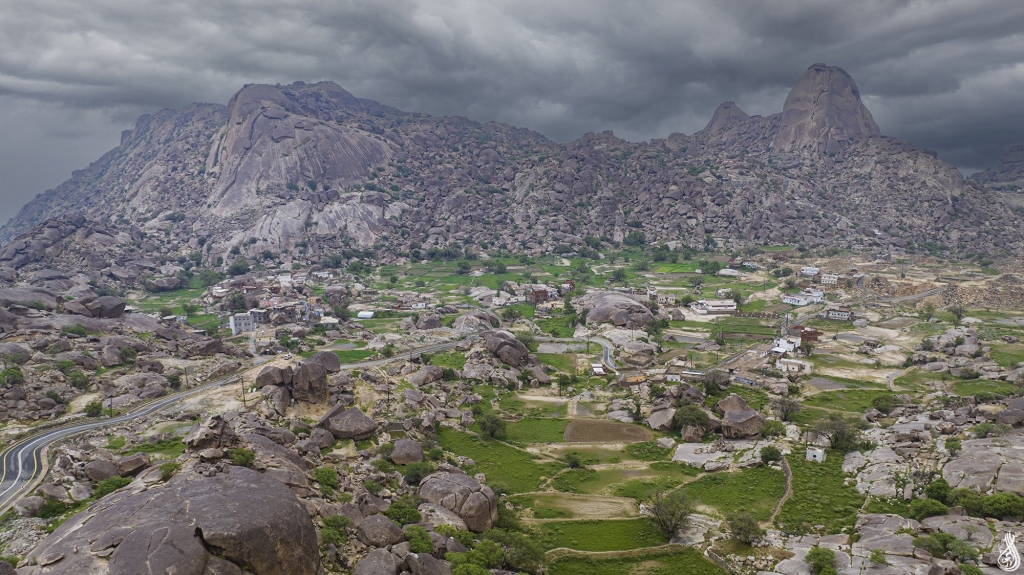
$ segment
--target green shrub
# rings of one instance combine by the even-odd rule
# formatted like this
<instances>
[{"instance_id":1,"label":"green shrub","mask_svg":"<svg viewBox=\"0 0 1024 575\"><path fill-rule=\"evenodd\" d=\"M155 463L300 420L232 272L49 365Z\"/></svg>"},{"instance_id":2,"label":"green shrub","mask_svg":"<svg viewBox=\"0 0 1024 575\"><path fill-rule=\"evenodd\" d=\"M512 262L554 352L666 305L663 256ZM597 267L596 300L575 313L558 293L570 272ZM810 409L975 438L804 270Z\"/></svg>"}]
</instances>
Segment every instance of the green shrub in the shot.
<instances>
[{"instance_id":1,"label":"green shrub","mask_svg":"<svg viewBox=\"0 0 1024 575\"><path fill-rule=\"evenodd\" d=\"M952 506L962 506L967 514L973 516L981 516L983 513L983 496L976 491L965 488L958 488L950 491L945 502Z\"/></svg>"},{"instance_id":2,"label":"green shrub","mask_svg":"<svg viewBox=\"0 0 1024 575\"><path fill-rule=\"evenodd\" d=\"M504 552L501 546L490 540L482 540L470 551L463 553L446 553L446 559L451 562L454 568L464 565L474 565L486 569L496 569L502 567L504 560Z\"/></svg>"},{"instance_id":3,"label":"green shrub","mask_svg":"<svg viewBox=\"0 0 1024 575\"><path fill-rule=\"evenodd\" d=\"M452 575L490 575L490 571L485 568L475 564L463 563L454 567L452 571ZM458 554L450 553L447 555L462 555Z\"/></svg>"},{"instance_id":4,"label":"green shrub","mask_svg":"<svg viewBox=\"0 0 1024 575\"><path fill-rule=\"evenodd\" d=\"M409 526L404 530L406 538L410 545L410 551L417 553L433 553L434 547L430 535L424 528L417 526Z\"/></svg>"},{"instance_id":5,"label":"green shrub","mask_svg":"<svg viewBox=\"0 0 1024 575\"><path fill-rule=\"evenodd\" d=\"M238 466L251 468L255 460L255 453L251 450L240 448L233 448L228 451L232 464Z\"/></svg>"},{"instance_id":6,"label":"green shrub","mask_svg":"<svg viewBox=\"0 0 1024 575\"><path fill-rule=\"evenodd\" d=\"M780 449L774 446L770 445L762 448L760 452L762 462L767 465L772 462L781 461L782 455Z\"/></svg>"},{"instance_id":7,"label":"green shrub","mask_svg":"<svg viewBox=\"0 0 1024 575\"><path fill-rule=\"evenodd\" d=\"M49 519L61 516L70 509L70 505L58 501L50 500L46 500L40 509L36 516L43 519Z\"/></svg>"},{"instance_id":8,"label":"green shrub","mask_svg":"<svg viewBox=\"0 0 1024 575\"><path fill-rule=\"evenodd\" d=\"M65 334L69 334L74 335L83 336L87 335L87 330L80 324L75 324L60 330Z\"/></svg>"},{"instance_id":9,"label":"green shrub","mask_svg":"<svg viewBox=\"0 0 1024 575\"><path fill-rule=\"evenodd\" d=\"M910 511L914 519L920 521L928 517L942 515L949 513L949 508L941 502L933 499L919 499L910 503Z\"/></svg>"},{"instance_id":10,"label":"green shrub","mask_svg":"<svg viewBox=\"0 0 1024 575\"><path fill-rule=\"evenodd\" d=\"M422 480L434 470L430 464L425 462L417 462L406 466L403 474L408 485L419 485Z\"/></svg>"},{"instance_id":11,"label":"green shrub","mask_svg":"<svg viewBox=\"0 0 1024 575\"><path fill-rule=\"evenodd\" d=\"M380 445L377 451L378 455L386 459L390 459L392 453L395 445L391 442L387 442Z\"/></svg>"},{"instance_id":12,"label":"green shrub","mask_svg":"<svg viewBox=\"0 0 1024 575\"><path fill-rule=\"evenodd\" d=\"M827 569L831 569L834 573L835 552L830 549L818 547L814 547L808 551L805 560L810 567L811 571L815 575L824 575Z\"/></svg>"},{"instance_id":13,"label":"green shrub","mask_svg":"<svg viewBox=\"0 0 1024 575\"><path fill-rule=\"evenodd\" d=\"M82 371L76 370L67 374L66 378L69 385L77 389L84 390L89 386L89 378Z\"/></svg>"},{"instance_id":14,"label":"green shrub","mask_svg":"<svg viewBox=\"0 0 1024 575\"><path fill-rule=\"evenodd\" d=\"M97 500L126 486L132 482L132 478L118 477L110 477L99 482L93 493L93 499Z\"/></svg>"},{"instance_id":15,"label":"green shrub","mask_svg":"<svg viewBox=\"0 0 1024 575\"><path fill-rule=\"evenodd\" d=\"M1002 492L983 497L983 511L986 516L1001 519L1011 517L1021 518L1024 517L1024 498L1012 493Z\"/></svg>"},{"instance_id":16,"label":"green shrub","mask_svg":"<svg viewBox=\"0 0 1024 575\"><path fill-rule=\"evenodd\" d=\"M947 533L939 532L928 536L914 537L913 546L922 548L934 557L943 557L949 547L957 539L954 535Z\"/></svg>"},{"instance_id":17,"label":"green shrub","mask_svg":"<svg viewBox=\"0 0 1024 575\"><path fill-rule=\"evenodd\" d=\"M417 501L411 497L407 496L393 502L384 515L400 525L422 522L422 516L417 508L418 506Z\"/></svg>"},{"instance_id":18,"label":"green shrub","mask_svg":"<svg viewBox=\"0 0 1024 575\"><path fill-rule=\"evenodd\" d=\"M386 474L389 474L395 470L395 465L385 459L376 459L371 462L372 466L379 471Z\"/></svg>"},{"instance_id":19,"label":"green shrub","mask_svg":"<svg viewBox=\"0 0 1024 575\"><path fill-rule=\"evenodd\" d=\"M874 565L881 566L888 565L888 561L886 559L886 555L884 550L879 548L871 551L869 558L870 562Z\"/></svg>"},{"instance_id":20,"label":"green shrub","mask_svg":"<svg viewBox=\"0 0 1024 575\"><path fill-rule=\"evenodd\" d=\"M742 512L728 517L728 523L732 534L732 538L738 541L748 544L752 543L764 535L764 530L761 529L756 519L750 513Z\"/></svg>"},{"instance_id":21,"label":"green shrub","mask_svg":"<svg viewBox=\"0 0 1024 575\"><path fill-rule=\"evenodd\" d=\"M325 495L329 495L340 486L340 482L336 470L330 467L323 466L315 469L313 473L314 480L321 485L321 490Z\"/></svg>"},{"instance_id":22,"label":"green shrub","mask_svg":"<svg viewBox=\"0 0 1024 575\"><path fill-rule=\"evenodd\" d=\"M898 406L899 402L895 396L896 395L886 394L884 395L878 395L871 400L871 405L880 412L884 414L889 414Z\"/></svg>"},{"instance_id":23,"label":"green shrub","mask_svg":"<svg viewBox=\"0 0 1024 575\"><path fill-rule=\"evenodd\" d=\"M9 564L13 567L17 567L18 563L20 562L20 558L15 556L1 556L0 560Z\"/></svg>"},{"instance_id":24,"label":"green shrub","mask_svg":"<svg viewBox=\"0 0 1024 575\"><path fill-rule=\"evenodd\" d=\"M947 481L943 478L940 478L933 481L926 486L924 490L929 499L932 499L943 503L947 503L951 490Z\"/></svg>"},{"instance_id":25,"label":"green shrub","mask_svg":"<svg viewBox=\"0 0 1024 575\"><path fill-rule=\"evenodd\" d=\"M453 538L469 550L474 546L474 536L471 532L458 530L447 524L441 524L434 530L439 534L448 537Z\"/></svg>"},{"instance_id":26,"label":"green shrub","mask_svg":"<svg viewBox=\"0 0 1024 575\"><path fill-rule=\"evenodd\" d=\"M962 449L962 441L958 438L953 437L945 440L945 446L950 455L954 456L958 454Z\"/></svg>"},{"instance_id":27,"label":"green shrub","mask_svg":"<svg viewBox=\"0 0 1024 575\"><path fill-rule=\"evenodd\" d=\"M100 417L103 412L103 408L102 404L98 401L93 401L86 404L84 408L84 411L87 417Z\"/></svg>"},{"instance_id":28,"label":"green shrub","mask_svg":"<svg viewBox=\"0 0 1024 575\"><path fill-rule=\"evenodd\" d=\"M372 495L377 496L382 491L384 486L378 482L374 480L365 480L362 484L365 489Z\"/></svg>"},{"instance_id":29,"label":"green shrub","mask_svg":"<svg viewBox=\"0 0 1024 575\"><path fill-rule=\"evenodd\" d=\"M761 432L763 437L780 437L785 435L786 431L786 427L783 422L775 420L767 420Z\"/></svg>"},{"instance_id":30,"label":"green shrub","mask_svg":"<svg viewBox=\"0 0 1024 575\"><path fill-rule=\"evenodd\" d=\"M168 462L160 465L159 467L161 474L161 479L164 481L168 481L181 467L180 463L174 462Z\"/></svg>"},{"instance_id":31,"label":"green shrub","mask_svg":"<svg viewBox=\"0 0 1024 575\"><path fill-rule=\"evenodd\" d=\"M961 575L984 575L984 572L979 568L972 564L965 563L958 565L961 571Z\"/></svg>"}]
</instances>

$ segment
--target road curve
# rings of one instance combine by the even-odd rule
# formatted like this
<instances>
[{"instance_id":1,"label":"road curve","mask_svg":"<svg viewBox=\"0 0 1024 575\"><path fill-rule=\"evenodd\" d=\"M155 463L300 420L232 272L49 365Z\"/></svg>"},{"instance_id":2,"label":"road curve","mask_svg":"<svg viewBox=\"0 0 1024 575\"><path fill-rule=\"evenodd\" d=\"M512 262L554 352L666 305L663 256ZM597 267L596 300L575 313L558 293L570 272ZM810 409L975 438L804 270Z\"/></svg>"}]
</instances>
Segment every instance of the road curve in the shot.
<instances>
[{"instance_id":1,"label":"road curve","mask_svg":"<svg viewBox=\"0 0 1024 575\"><path fill-rule=\"evenodd\" d=\"M537 337L536 340L540 342L560 342L583 343L591 342L598 343L603 349L603 360L604 364L613 370L617 370L613 358L614 347L612 343L602 338L595 337L587 338L567 338L545 337Z\"/></svg>"},{"instance_id":2,"label":"road curve","mask_svg":"<svg viewBox=\"0 0 1024 575\"><path fill-rule=\"evenodd\" d=\"M44 473L47 448L54 443L92 430L142 417L161 410L182 400L216 387L241 380L238 374L233 374L178 393L135 406L127 412L116 417L85 421L80 423L71 422L51 429L43 430L18 440L0 452L0 516L4 513L21 497L31 492ZM390 358L342 364L342 369L350 370L376 366L397 360L406 359L425 353L430 353L450 349L480 337L475 334L463 339L427 346L396 354ZM253 368L263 364L270 359L261 357L256 359Z\"/></svg>"}]
</instances>

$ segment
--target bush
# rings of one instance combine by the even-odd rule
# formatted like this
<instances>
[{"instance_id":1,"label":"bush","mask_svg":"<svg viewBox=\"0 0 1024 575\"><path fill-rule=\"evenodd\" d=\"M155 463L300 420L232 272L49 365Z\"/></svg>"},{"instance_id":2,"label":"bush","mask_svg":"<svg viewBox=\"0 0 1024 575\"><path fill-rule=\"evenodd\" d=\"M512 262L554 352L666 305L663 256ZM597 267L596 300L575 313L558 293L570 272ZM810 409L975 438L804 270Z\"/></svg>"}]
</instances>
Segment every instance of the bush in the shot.
<instances>
[{"instance_id":1,"label":"bush","mask_svg":"<svg viewBox=\"0 0 1024 575\"><path fill-rule=\"evenodd\" d=\"M967 514L973 516L981 516L983 513L983 496L979 493L973 490L965 488L960 488L951 490L945 502L951 506L962 506Z\"/></svg>"},{"instance_id":2,"label":"bush","mask_svg":"<svg viewBox=\"0 0 1024 575\"><path fill-rule=\"evenodd\" d=\"M943 503L947 503L951 490L947 480L940 478L933 481L926 486L924 490L929 499L932 499Z\"/></svg>"},{"instance_id":3,"label":"bush","mask_svg":"<svg viewBox=\"0 0 1024 575\"><path fill-rule=\"evenodd\" d=\"M345 531L349 525L350 521L348 517L337 515L333 515L324 518L324 526L321 530L321 536L322 542L326 545L342 546L347 540Z\"/></svg>"},{"instance_id":4,"label":"bush","mask_svg":"<svg viewBox=\"0 0 1024 575\"><path fill-rule=\"evenodd\" d=\"M482 540L471 550L465 553L447 553L446 558L452 563L453 567L457 567L465 565L474 565L486 569L496 569L501 567L504 562L504 552L500 545L490 540Z\"/></svg>"},{"instance_id":5,"label":"bush","mask_svg":"<svg viewBox=\"0 0 1024 575\"><path fill-rule=\"evenodd\" d=\"M69 372L66 377L68 384L77 389L84 390L89 386L89 378L82 371L77 370Z\"/></svg>"},{"instance_id":6,"label":"bush","mask_svg":"<svg viewBox=\"0 0 1024 575\"><path fill-rule=\"evenodd\" d=\"M383 489L383 485L376 481L372 480L367 480L362 482L362 486L372 495L377 496Z\"/></svg>"},{"instance_id":7,"label":"bush","mask_svg":"<svg viewBox=\"0 0 1024 575\"><path fill-rule=\"evenodd\" d=\"M514 532L496 528L487 532L484 537L501 545L504 551L504 568L511 571L531 573L538 573L545 563L545 553L543 548L523 533Z\"/></svg>"},{"instance_id":8,"label":"bush","mask_svg":"<svg viewBox=\"0 0 1024 575\"><path fill-rule=\"evenodd\" d=\"M79 336L83 336L87 335L87 331L83 325L79 324L75 324L60 330L65 334L75 335Z\"/></svg>"},{"instance_id":9,"label":"bush","mask_svg":"<svg viewBox=\"0 0 1024 575\"><path fill-rule=\"evenodd\" d=\"M60 516L67 512L70 508L70 506L61 502L52 500L46 500L42 506L36 516L43 519L49 519Z\"/></svg>"},{"instance_id":10,"label":"bush","mask_svg":"<svg viewBox=\"0 0 1024 575\"><path fill-rule=\"evenodd\" d=\"M946 439L945 446L950 455L953 456L957 455L962 449L962 443L960 439L955 437Z\"/></svg>"},{"instance_id":11,"label":"bush","mask_svg":"<svg viewBox=\"0 0 1024 575\"><path fill-rule=\"evenodd\" d=\"M406 465L404 476L408 485L417 485L428 475L433 472L433 468L429 463L423 462L419 462Z\"/></svg>"},{"instance_id":12,"label":"bush","mask_svg":"<svg viewBox=\"0 0 1024 575\"><path fill-rule=\"evenodd\" d=\"M336 470L330 467L323 466L315 469L313 473L314 480L321 485L321 490L325 495L329 495L341 485Z\"/></svg>"},{"instance_id":13,"label":"bush","mask_svg":"<svg viewBox=\"0 0 1024 575\"><path fill-rule=\"evenodd\" d=\"M132 478L118 477L110 477L99 482L93 493L93 499L97 499L97 500L126 486L132 482Z\"/></svg>"},{"instance_id":14,"label":"bush","mask_svg":"<svg viewBox=\"0 0 1024 575\"><path fill-rule=\"evenodd\" d=\"M709 416L697 406L693 404L687 404L677 409L673 416L673 429L683 429L690 426L707 429L709 422Z\"/></svg>"},{"instance_id":15,"label":"bush","mask_svg":"<svg viewBox=\"0 0 1024 575\"><path fill-rule=\"evenodd\" d=\"M175 462L168 462L160 465L159 467L161 474L161 479L164 481L168 481L180 468L182 464Z\"/></svg>"},{"instance_id":16,"label":"bush","mask_svg":"<svg viewBox=\"0 0 1024 575\"><path fill-rule=\"evenodd\" d=\"M1001 519L1011 517L1021 518L1024 517L1024 499L1013 493L1003 492L987 496L983 498L983 511L986 516Z\"/></svg>"},{"instance_id":17,"label":"bush","mask_svg":"<svg viewBox=\"0 0 1024 575\"><path fill-rule=\"evenodd\" d=\"M780 449L774 446L770 445L762 448L760 453L762 462L767 465L768 464L775 461L781 461L782 455Z\"/></svg>"},{"instance_id":18,"label":"bush","mask_svg":"<svg viewBox=\"0 0 1024 575\"><path fill-rule=\"evenodd\" d=\"M732 534L732 538L738 541L748 544L752 543L764 535L764 530L761 529L756 519L750 513L742 512L728 518L728 523Z\"/></svg>"},{"instance_id":19,"label":"bush","mask_svg":"<svg viewBox=\"0 0 1024 575\"><path fill-rule=\"evenodd\" d=\"M503 437L506 433L507 427L507 423L498 416L492 413L483 414L479 422L480 429L488 436L492 438L498 438Z\"/></svg>"},{"instance_id":20,"label":"bush","mask_svg":"<svg viewBox=\"0 0 1024 575\"><path fill-rule=\"evenodd\" d=\"M658 446L657 442L652 441L633 443L626 446L626 452L632 458L641 461L658 461L666 459L671 451L671 449L665 449Z\"/></svg>"},{"instance_id":21,"label":"bush","mask_svg":"<svg viewBox=\"0 0 1024 575\"><path fill-rule=\"evenodd\" d=\"M417 526L411 526L405 529L405 536L410 545L410 551L417 553L424 553L428 554L433 553L434 547L430 535L424 528Z\"/></svg>"},{"instance_id":22,"label":"bush","mask_svg":"<svg viewBox=\"0 0 1024 575\"><path fill-rule=\"evenodd\" d=\"M412 497L405 497L393 502L384 515L400 525L422 522L422 516L417 508L418 506L417 502Z\"/></svg>"},{"instance_id":23,"label":"bush","mask_svg":"<svg viewBox=\"0 0 1024 575\"><path fill-rule=\"evenodd\" d=\"M899 402L894 395L887 394L874 397L871 401L871 405L880 412L884 414L888 414L892 412L899 403Z\"/></svg>"},{"instance_id":24,"label":"bush","mask_svg":"<svg viewBox=\"0 0 1024 575\"><path fill-rule=\"evenodd\" d=\"M914 519L920 521L928 517L942 515L949 513L949 508L941 502L933 499L921 499L912 501L910 505L910 512Z\"/></svg>"},{"instance_id":25,"label":"bush","mask_svg":"<svg viewBox=\"0 0 1024 575\"><path fill-rule=\"evenodd\" d=\"M581 468L585 466L582 456L578 451L572 451L565 454L563 458L568 468L572 469L576 469Z\"/></svg>"},{"instance_id":26,"label":"bush","mask_svg":"<svg viewBox=\"0 0 1024 575\"><path fill-rule=\"evenodd\" d=\"M889 565L886 559L885 551L879 548L871 551L869 558L870 562L874 565L879 566Z\"/></svg>"},{"instance_id":27,"label":"bush","mask_svg":"<svg viewBox=\"0 0 1024 575\"><path fill-rule=\"evenodd\" d=\"M452 571L452 575L490 575L490 571L483 567L474 564L464 563L455 567ZM449 553L449 555L457 555L453 553Z\"/></svg>"},{"instance_id":28,"label":"bush","mask_svg":"<svg viewBox=\"0 0 1024 575\"><path fill-rule=\"evenodd\" d=\"M101 416L103 412L103 408L102 404L98 401L93 401L86 404L84 408L84 411L87 417L93 417L93 418Z\"/></svg>"},{"instance_id":29,"label":"bush","mask_svg":"<svg viewBox=\"0 0 1024 575\"><path fill-rule=\"evenodd\" d=\"M455 539L458 542L468 549L471 549L474 545L474 536L471 532L458 530L447 524L440 524L435 530L438 534Z\"/></svg>"},{"instance_id":30,"label":"bush","mask_svg":"<svg viewBox=\"0 0 1024 575\"><path fill-rule=\"evenodd\" d=\"M241 448L233 448L228 451L232 464L238 466L251 468L255 460L255 455L253 451Z\"/></svg>"},{"instance_id":31,"label":"bush","mask_svg":"<svg viewBox=\"0 0 1024 575\"><path fill-rule=\"evenodd\" d=\"M24 374L19 367L16 366L7 368L0 371L0 384L6 387L9 387L23 384L25 380Z\"/></svg>"},{"instance_id":32,"label":"bush","mask_svg":"<svg viewBox=\"0 0 1024 575\"><path fill-rule=\"evenodd\" d=\"M827 573L826 569L831 569L834 573L835 552L830 549L818 547L814 547L808 551L805 560L810 567L811 571L814 575L823 575Z\"/></svg>"},{"instance_id":33,"label":"bush","mask_svg":"<svg viewBox=\"0 0 1024 575\"><path fill-rule=\"evenodd\" d=\"M763 437L781 437L786 435L786 427L783 422L775 420L766 420L764 427L762 429L761 433Z\"/></svg>"}]
</instances>

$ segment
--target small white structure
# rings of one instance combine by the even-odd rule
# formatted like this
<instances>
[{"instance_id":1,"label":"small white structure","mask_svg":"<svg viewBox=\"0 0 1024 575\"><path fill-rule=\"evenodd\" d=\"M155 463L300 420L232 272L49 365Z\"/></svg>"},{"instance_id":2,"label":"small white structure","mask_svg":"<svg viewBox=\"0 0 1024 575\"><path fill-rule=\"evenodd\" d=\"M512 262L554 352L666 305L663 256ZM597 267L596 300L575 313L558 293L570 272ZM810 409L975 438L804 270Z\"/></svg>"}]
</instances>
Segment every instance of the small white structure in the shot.
<instances>
[{"instance_id":1,"label":"small white structure","mask_svg":"<svg viewBox=\"0 0 1024 575\"><path fill-rule=\"evenodd\" d=\"M595 376L602 376L606 375L603 364L598 363L591 364L592 374Z\"/></svg>"},{"instance_id":2,"label":"small white structure","mask_svg":"<svg viewBox=\"0 0 1024 575\"><path fill-rule=\"evenodd\" d=\"M843 321L849 321L853 319L854 314L851 308L847 306L834 305L827 308L827 309L819 313L819 316L825 319Z\"/></svg>"},{"instance_id":3,"label":"small white structure","mask_svg":"<svg viewBox=\"0 0 1024 575\"><path fill-rule=\"evenodd\" d=\"M810 362L802 360L790 358L780 358L775 362L776 369L784 373L811 373L813 369L813 364Z\"/></svg>"},{"instance_id":4,"label":"small white structure","mask_svg":"<svg viewBox=\"0 0 1024 575\"><path fill-rule=\"evenodd\" d=\"M730 314L736 312L737 309L736 302L732 300L722 300L715 299L711 300L700 300L690 305L695 310L698 315L719 314Z\"/></svg>"},{"instance_id":5,"label":"small white structure","mask_svg":"<svg viewBox=\"0 0 1024 575\"><path fill-rule=\"evenodd\" d=\"M809 461L813 461L819 463L821 463L825 461L826 454L825 450L819 447L808 447L806 451L805 459Z\"/></svg>"},{"instance_id":6,"label":"small white structure","mask_svg":"<svg viewBox=\"0 0 1024 575\"><path fill-rule=\"evenodd\" d=\"M417 301L419 302L413 302L410 306L411 309L415 310L419 310L426 309L427 306L427 302L421 301Z\"/></svg>"},{"instance_id":7,"label":"small white structure","mask_svg":"<svg viewBox=\"0 0 1024 575\"><path fill-rule=\"evenodd\" d=\"M819 268L811 266L806 266L801 268L801 275L812 277L818 275L820 272Z\"/></svg>"},{"instance_id":8,"label":"small white structure","mask_svg":"<svg viewBox=\"0 0 1024 575\"><path fill-rule=\"evenodd\" d=\"M235 313L229 319L229 325L233 335L237 335L240 333L253 331L255 328L255 323L252 317L249 313Z\"/></svg>"},{"instance_id":9,"label":"small white structure","mask_svg":"<svg viewBox=\"0 0 1024 575\"><path fill-rule=\"evenodd\" d=\"M716 297L720 299L724 299L730 297L732 293L732 288L721 288L716 291Z\"/></svg>"},{"instance_id":10,"label":"small white structure","mask_svg":"<svg viewBox=\"0 0 1024 575\"><path fill-rule=\"evenodd\" d=\"M318 323L329 327L335 327L339 325L340 321L337 317L325 316L320 319Z\"/></svg>"},{"instance_id":11,"label":"small white structure","mask_svg":"<svg viewBox=\"0 0 1024 575\"><path fill-rule=\"evenodd\" d=\"M376 313L374 311L365 310L357 312L357 319L372 319Z\"/></svg>"},{"instance_id":12,"label":"small white structure","mask_svg":"<svg viewBox=\"0 0 1024 575\"><path fill-rule=\"evenodd\" d=\"M832 274L826 273L821 275L821 285L837 285L839 277L838 274Z\"/></svg>"}]
</instances>

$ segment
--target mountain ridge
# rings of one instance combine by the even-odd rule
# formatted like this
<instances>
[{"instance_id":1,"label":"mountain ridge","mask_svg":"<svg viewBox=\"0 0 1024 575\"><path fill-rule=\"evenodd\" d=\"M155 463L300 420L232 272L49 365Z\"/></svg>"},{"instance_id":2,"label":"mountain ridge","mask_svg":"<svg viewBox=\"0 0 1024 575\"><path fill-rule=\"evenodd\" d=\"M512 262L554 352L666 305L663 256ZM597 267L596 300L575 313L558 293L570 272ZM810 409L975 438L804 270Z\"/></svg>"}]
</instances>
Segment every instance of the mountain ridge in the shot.
<instances>
[{"instance_id":1,"label":"mountain ridge","mask_svg":"<svg viewBox=\"0 0 1024 575\"><path fill-rule=\"evenodd\" d=\"M532 253L586 249L588 238L615 243L631 238L697 249L712 246L731 251L752 245L791 243L889 251L905 249L956 253L1019 254L1024 246L1021 215L938 157L880 133L850 76L840 68L814 64L800 77L780 114L750 117L731 101L720 106L702 131L643 142L627 142L608 131L559 145L536 132L499 123L406 112L354 96L333 82L245 86L225 105L197 104L142 116L120 145L61 185L36 197L0 230L0 275L16 276L14 263L61 262L44 248L27 246L54 219L79 214L93 225L115 228L139 239L104 247L109 254L88 253L99 271L122 265L139 251L167 259L201 251L204 260L227 266L236 257L272 253L283 261L314 261L343 249L370 250L384 257L421 256L428 248Z\"/></svg>"}]
</instances>

